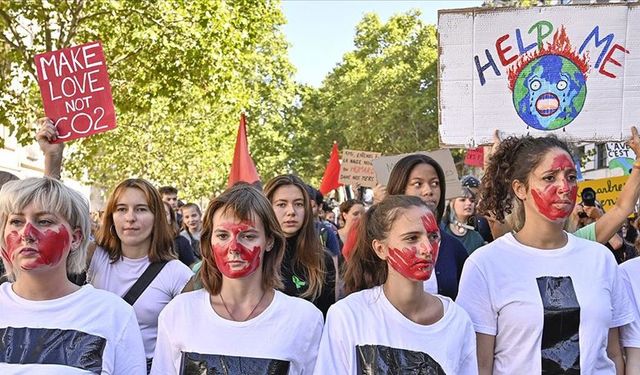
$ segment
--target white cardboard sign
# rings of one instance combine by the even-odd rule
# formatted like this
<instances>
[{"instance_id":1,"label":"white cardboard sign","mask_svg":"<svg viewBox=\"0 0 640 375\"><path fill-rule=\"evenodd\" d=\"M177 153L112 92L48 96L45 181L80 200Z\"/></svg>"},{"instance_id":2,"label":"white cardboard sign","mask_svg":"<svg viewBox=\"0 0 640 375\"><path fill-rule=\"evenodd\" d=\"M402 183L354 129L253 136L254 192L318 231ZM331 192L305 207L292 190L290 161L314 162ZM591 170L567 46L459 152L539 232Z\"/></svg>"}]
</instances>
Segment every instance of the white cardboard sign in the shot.
<instances>
[{"instance_id":1,"label":"white cardboard sign","mask_svg":"<svg viewBox=\"0 0 640 375\"><path fill-rule=\"evenodd\" d=\"M346 185L354 185L368 187L374 187L377 183L375 173L372 166L371 161L382 154L378 152L373 152L353 150L343 150L341 164L339 182Z\"/></svg>"},{"instance_id":2,"label":"white cardboard sign","mask_svg":"<svg viewBox=\"0 0 640 375\"><path fill-rule=\"evenodd\" d=\"M472 8L439 12L439 79L440 141L442 145L471 147L491 143L494 129L499 129L502 136L530 134L540 136L552 133L569 141L620 141L628 138L630 125L636 124L640 116L640 6L629 4L594 4L521 8Z\"/></svg>"},{"instance_id":3,"label":"white cardboard sign","mask_svg":"<svg viewBox=\"0 0 640 375\"><path fill-rule=\"evenodd\" d=\"M446 190L445 199L452 199L462 195L462 189L451 152L447 149L442 149L429 152L419 152L388 156L383 156L373 160L372 164L377 177L378 183L386 186L391 172L396 163L405 156L413 154L424 154L434 159L441 167L445 175Z\"/></svg>"}]
</instances>

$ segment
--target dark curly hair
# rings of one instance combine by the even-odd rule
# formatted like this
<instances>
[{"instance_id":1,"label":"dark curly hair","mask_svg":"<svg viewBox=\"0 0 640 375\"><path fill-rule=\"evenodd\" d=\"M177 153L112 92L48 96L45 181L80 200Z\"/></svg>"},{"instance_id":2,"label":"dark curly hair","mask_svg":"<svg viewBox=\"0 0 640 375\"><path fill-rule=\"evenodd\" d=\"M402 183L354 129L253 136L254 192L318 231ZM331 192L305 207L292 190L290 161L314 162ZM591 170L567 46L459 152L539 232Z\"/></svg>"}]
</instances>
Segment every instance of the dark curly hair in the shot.
<instances>
[{"instance_id":1,"label":"dark curly hair","mask_svg":"<svg viewBox=\"0 0 640 375\"><path fill-rule=\"evenodd\" d=\"M512 181L519 180L529 189L529 176L532 170L538 166L548 150L555 148L559 148L571 155L571 151L566 143L552 135L538 138L528 135L521 137L509 137L501 142L491 158L481 182L480 198L477 210L482 214L491 216L502 223L508 214L514 214L514 230L518 231L524 221L524 208L512 189Z\"/></svg>"}]
</instances>

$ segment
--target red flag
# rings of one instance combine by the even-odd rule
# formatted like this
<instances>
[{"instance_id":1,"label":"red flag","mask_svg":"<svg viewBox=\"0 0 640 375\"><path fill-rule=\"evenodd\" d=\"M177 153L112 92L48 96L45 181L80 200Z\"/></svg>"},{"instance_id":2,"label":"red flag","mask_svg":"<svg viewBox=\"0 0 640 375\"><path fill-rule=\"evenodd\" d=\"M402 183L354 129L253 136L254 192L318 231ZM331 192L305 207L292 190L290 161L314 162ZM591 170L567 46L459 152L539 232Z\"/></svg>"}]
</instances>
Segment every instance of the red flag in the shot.
<instances>
[{"instance_id":1,"label":"red flag","mask_svg":"<svg viewBox=\"0 0 640 375\"><path fill-rule=\"evenodd\" d=\"M244 113L242 113L239 126L231 170L228 181L228 188L236 183L241 181L249 183L253 183L260 180L254 163L249 153L246 131L246 121Z\"/></svg>"},{"instance_id":2,"label":"red flag","mask_svg":"<svg viewBox=\"0 0 640 375\"><path fill-rule=\"evenodd\" d=\"M324 196L332 190L338 188L340 185L339 181L340 169L340 165L338 147L336 142L334 142L331 153L330 158L324 173L319 190Z\"/></svg>"}]
</instances>

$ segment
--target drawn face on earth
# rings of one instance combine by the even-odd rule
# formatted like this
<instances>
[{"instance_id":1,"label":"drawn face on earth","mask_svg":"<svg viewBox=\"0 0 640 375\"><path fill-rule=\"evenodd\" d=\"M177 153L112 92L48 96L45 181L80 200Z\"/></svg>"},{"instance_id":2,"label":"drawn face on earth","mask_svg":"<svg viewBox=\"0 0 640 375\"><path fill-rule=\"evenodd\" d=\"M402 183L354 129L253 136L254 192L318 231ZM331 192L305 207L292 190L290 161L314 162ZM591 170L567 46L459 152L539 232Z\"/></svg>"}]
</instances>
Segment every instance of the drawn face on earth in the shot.
<instances>
[{"instance_id":1,"label":"drawn face on earth","mask_svg":"<svg viewBox=\"0 0 640 375\"><path fill-rule=\"evenodd\" d=\"M540 130L550 131L562 128L574 121L582 110L585 102L587 92L586 81L589 68L587 55L580 57L573 48L562 25L555 35L552 42L545 45L534 53L523 55L516 64L509 69L509 87L512 92L513 105L518 115L528 126Z\"/></svg>"},{"instance_id":2,"label":"drawn face on earth","mask_svg":"<svg viewBox=\"0 0 640 375\"><path fill-rule=\"evenodd\" d=\"M533 128L541 130L553 130L561 128L569 124L576 118L583 108L586 96L586 77L572 61L562 56L556 55L545 55L532 60L520 73L516 81L513 92L513 103L517 113L523 121Z\"/></svg>"}]
</instances>

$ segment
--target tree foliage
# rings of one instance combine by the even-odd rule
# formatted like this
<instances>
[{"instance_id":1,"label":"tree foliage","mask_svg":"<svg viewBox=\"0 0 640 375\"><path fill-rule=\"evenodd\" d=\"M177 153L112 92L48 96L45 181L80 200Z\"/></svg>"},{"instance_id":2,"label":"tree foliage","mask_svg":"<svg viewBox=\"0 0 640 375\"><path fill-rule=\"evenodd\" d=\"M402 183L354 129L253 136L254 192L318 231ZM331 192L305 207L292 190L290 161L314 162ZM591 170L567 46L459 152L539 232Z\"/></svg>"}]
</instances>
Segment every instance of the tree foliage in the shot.
<instances>
[{"instance_id":1,"label":"tree foliage","mask_svg":"<svg viewBox=\"0 0 640 375\"><path fill-rule=\"evenodd\" d=\"M356 28L355 49L345 54L342 60L325 79L321 87L315 90L306 89L301 96L302 107L297 119L305 130L314 134L316 142L307 146L315 149L304 154L322 156L314 159L297 159L293 169L307 171L315 169L317 175L321 175L334 139L339 142L340 148L375 151L391 154L438 148L437 73L437 39L435 26L423 24L418 10L392 16L386 23L382 23L376 14L366 14Z\"/></svg>"},{"instance_id":2,"label":"tree foliage","mask_svg":"<svg viewBox=\"0 0 640 375\"><path fill-rule=\"evenodd\" d=\"M0 124L6 127L24 144L31 141L34 134L30 124L43 114L33 61L34 54L101 39L105 51L119 127L113 131L71 142L65 161L66 172L87 182L111 186L121 179L133 176L148 178L158 184L175 184L187 198L207 196L224 188L232 158L240 112L247 112L249 139L252 155L264 180L285 169L292 154L290 139L293 128L286 122L296 90L291 78L293 70L286 56L287 44L280 27L285 22L278 1L224 0L159 1L63 0L36 1L24 0L0 7L0 111Z\"/></svg>"}]
</instances>

